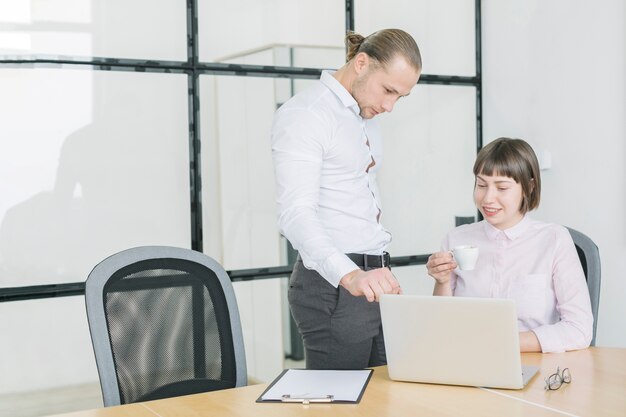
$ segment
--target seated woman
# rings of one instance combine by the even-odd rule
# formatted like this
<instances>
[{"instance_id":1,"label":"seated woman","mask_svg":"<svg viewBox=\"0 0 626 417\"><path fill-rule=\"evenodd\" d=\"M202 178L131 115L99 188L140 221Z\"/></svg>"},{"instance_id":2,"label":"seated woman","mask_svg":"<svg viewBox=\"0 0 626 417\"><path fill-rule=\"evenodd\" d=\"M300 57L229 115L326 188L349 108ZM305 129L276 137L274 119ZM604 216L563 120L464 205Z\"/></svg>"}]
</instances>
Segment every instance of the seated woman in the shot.
<instances>
[{"instance_id":1,"label":"seated woman","mask_svg":"<svg viewBox=\"0 0 626 417\"><path fill-rule=\"evenodd\" d=\"M516 303L521 352L559 352L587 348L592 338L593 319L585 276L571 236L564 226L532 220L526 213L538 207L540 199L541 185L539 166L535 153L528 143L519 139L500 138L490 143L479 151L473 170L475 177L474 201L485 220L477 223L459 226L448 233L442 244L442 251L431 255L427 263L428 272L436 281L433 295L484 297L513 299ZM474 270L459 270L449 250L460 245L478 246L480 253Z\"/></svg>"}]
</instances>

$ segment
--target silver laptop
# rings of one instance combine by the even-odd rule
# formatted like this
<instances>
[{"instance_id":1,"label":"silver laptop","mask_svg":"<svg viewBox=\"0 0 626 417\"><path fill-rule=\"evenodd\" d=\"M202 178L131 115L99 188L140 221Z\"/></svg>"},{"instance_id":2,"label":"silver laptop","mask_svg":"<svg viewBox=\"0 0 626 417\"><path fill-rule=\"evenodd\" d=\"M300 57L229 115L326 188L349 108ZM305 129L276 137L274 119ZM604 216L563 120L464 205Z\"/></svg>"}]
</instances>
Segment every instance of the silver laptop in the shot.
<instances>
[{"instance_id":1,"label":"silver laptop","mask_svg":"<svg viewBox=\"0 0 626 417\"><path fill-rule=\"evenodd\" d=\"M521 389L537 373L538 367L522 367L515 305L512 300L483 298L401 295L382 295L380 304L388 365L389 377L394 380L430 383L514 389Z\"/></svg>"}]
</instances>

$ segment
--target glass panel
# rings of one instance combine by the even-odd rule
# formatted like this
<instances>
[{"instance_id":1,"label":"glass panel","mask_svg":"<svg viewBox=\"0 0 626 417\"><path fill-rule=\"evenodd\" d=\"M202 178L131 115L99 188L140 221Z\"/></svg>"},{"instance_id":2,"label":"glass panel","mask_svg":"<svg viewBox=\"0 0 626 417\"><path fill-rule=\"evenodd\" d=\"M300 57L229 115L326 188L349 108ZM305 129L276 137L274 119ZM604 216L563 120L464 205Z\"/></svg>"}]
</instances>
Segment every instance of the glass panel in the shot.
<instances>
[{"instance_id":1,"label":"glass panel","mask_svg":"<svg viewBox=\"0 0 626 417\"><path fill-rule=\"evenodd\" d=\"M243 63L240 59L248 57L244 63L251 64L318 67L340 67L343 62L343 40L345 29L345 5L344 1L328 0L321 0L314 2L286 0L261 1L255 0L234 0L226 2L211 0L199 2L198 16L199 24L199 52L201 61ZM295 62L291 65L288 59L277 59L274 63L265 61L263 56L254 53L276 49L282 47L294 46L301 50L295 58ZM339 54L328 51L339 50ZM301 54L310 55L302 59ZM319 46L324 48L314 52Z\"/></svg>"},{"instance_id":2,"label":"glass panel","mask_svg":"<svg viewBox=\"0 0 626 417\"><path fill-rule=\"evenodd\" d=\"M285 258L281 255L284 247L277 228L273 169L269 136L274 113L277 106L274 79L268 78L217 76L201 76L201 101L202 151L204 252L218 260L227 269L241 269L285 264Z\"/></svg>"},{"instance_id":3,"label":"glass panel","mask_svg":"<svg viewBox=\"0 0 626 417\"><path fill-rule=\"evenodd\" d=\"M135 0L131 1L119 0L96 1L72 0L58 0L54 1L7 1L0 4L0 55L53 55L110 57L161 60L186 60L187 55L186 34L186 2L177 0L161 0L158 7L154 7L154 2L150 0Z\"/></svg>"},{"instance_id":4,"label":"glass panel","mask_svg":"<svg viewBox=\"0 0 626 417\"><path fill-rule=\"evenodd\" d=\"M94 266L110 254L133 246L158 244L190 247L189 157L187 109L187 80L186 75L124 72L119 73L61 69L2 69L0 79L0 112L4 120L0 124L0 179L0 231L0 286L24 286L51 283L83 281Z\"/></svg>"},{"instance_id":5,"label":"glass panel","mask_svg":"<svg viewBox=\"0 0 626 417\"><path fill-rule=\"evenodd\" d=\"M468 0L391 0L383 2L375 0L355 0L355 27L358 32L365 36L377 30L388 28L401 28L412 34L416 40L421 50L425 74L458 75L473 76L475 72L475 58L474 1Z\"/></svg>"},{"instance_id":6,"label":"glass panel","mask_svg":"<svg viewBox=\"0 0 626 417\"><path fill-rule=\"evenodd\" d=\"M455 226L455 216L474 216L476 212L472 197L474 180L472 170L476 152L476 126L475 89L471 87L461 87L426 85L418 85L411 94L396 105L392 113L379 115L384 139L384 158L378 178L383 210L381 222L394 236L389 250L392 256L400 256L431 253L438 250L446 233Z\"/></svg>"},{"instance_id":7,"label":"glass panel","mask_svg":"<svg viewBox=\"0 0 626 417\"><path fill-rule=\"evenodd\" d=\"M280 90L283 98L288 97L290 81L285 79L204 75L200 79L202 143L203 206L204 252L218 261L228 270L286 265L285 242L278 232L275 198L273 166L271 157L270 130ZM248 372L255 381L269 382L283 369L284 349L282 321L288 316L283 312L281 298L281 279L265 279L251 282L238 282L234 284L244 334Z\"/></svg>"},{"instance_id":8,"label":"glass panel","mask_svg":"<svg viewBox=\"0 0 626 417\"><path fill-rule=\"evenodd\" d=\"M2 375L0 379L0 416L30 415L48 415L84 409L102 408L103 404L93 350L86 317L84 297L63 297L63 298L0 303L0 333L2 337L0 352Z\"/></svg>"}]
</instances>

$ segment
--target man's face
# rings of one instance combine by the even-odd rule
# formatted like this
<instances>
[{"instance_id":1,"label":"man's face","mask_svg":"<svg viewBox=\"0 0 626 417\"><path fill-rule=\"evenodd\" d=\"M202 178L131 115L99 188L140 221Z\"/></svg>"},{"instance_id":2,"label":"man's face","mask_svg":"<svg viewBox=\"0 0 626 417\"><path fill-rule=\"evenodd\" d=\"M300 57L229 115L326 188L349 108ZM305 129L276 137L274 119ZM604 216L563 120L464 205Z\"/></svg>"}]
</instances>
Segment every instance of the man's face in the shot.
<instances>
[{"instance_id":1,"label":"man's face","mask_svg":"<svg viewBox=\"0 0 626 417\"><path fill-rule=\"evenodd\" d=\"M365 119L370 119L379 114L386 112L391 112L395 104L400 97L407 96L418 81L420 73L407 63L403 57L397 56L393 61L388 64L386 68L379 65L374 65L372 60L365 66L357 76L352 85L352 94L360 108L360 115Z\"/></svg>"}]
</instances>

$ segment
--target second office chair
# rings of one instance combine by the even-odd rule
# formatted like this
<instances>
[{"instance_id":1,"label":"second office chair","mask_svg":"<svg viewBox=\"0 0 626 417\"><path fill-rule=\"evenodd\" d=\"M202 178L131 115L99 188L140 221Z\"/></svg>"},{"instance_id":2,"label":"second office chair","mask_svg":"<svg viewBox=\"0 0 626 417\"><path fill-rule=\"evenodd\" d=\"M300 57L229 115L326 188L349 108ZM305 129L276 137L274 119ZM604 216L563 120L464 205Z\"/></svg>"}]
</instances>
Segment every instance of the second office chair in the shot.
<instances>
[{"instance_id":1,"label":"second office chair","mask_svg":"<svg viewBox=\"0 0 626 417\"><path fill-rule=\"evenodd\" d=\"M246 385L247 381L245 355L238 308L230 279L222 267L215 261L204 254L187 249L157 246L148 246L126 250L111 256L96 266L87 278L85 291L88 321L93 343L105 407Z\"/></svg>"}]
</instances>

